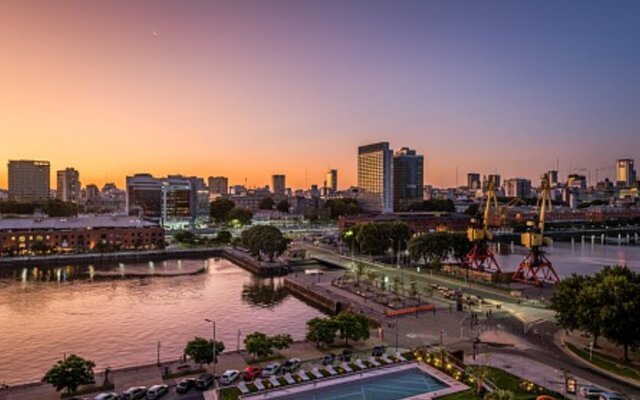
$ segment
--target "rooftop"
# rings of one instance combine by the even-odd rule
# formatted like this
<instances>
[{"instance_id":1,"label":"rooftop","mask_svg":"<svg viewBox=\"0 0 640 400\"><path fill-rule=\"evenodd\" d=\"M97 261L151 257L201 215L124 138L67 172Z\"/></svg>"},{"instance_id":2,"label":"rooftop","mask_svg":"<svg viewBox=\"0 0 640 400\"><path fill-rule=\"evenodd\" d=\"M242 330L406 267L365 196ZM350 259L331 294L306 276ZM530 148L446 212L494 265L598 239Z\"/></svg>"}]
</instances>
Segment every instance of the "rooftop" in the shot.
<instances>
[{"instance_id":1,"label":"rooftop","mask_svg":"<svg viewBox=\"0 0 640 400\"><path fill-rule=\"evenodd\" d=\"M76 229L99 228L119 228L150 227L157 226L157 224L139 219L135 217L102 215L97 216L91 215L83 215L76 217L48 218L12 218L0 219L0 231L5 230L27 230L40 229L55 230Z\"/></svg>"}]
</instances>

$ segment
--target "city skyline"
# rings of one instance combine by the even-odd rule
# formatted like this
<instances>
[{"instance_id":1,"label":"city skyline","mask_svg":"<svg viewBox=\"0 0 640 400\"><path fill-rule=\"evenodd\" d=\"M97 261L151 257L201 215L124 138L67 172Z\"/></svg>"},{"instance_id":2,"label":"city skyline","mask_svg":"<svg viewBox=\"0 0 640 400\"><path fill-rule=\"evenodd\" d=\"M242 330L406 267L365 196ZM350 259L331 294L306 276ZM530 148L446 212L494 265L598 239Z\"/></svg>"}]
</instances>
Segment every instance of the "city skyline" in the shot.
<instances>
[{"instance_id":1,"label":"city skyline","mask_svg":"<svg viewBox=\"0 0 640 400\"><path fill-rule=\"evenodd\" d=\"M640 89L640 57L632 42L640 33L637 2L617 2L615 7L603 2L558 3L474 2L444 3L336 2L296 4L194 3L121 2L104 4L82 2L50 3L6 1L0 6L0 32L8 58L0 66L2 76L8 77L0 102L0 132L5 140L0 151L0 160L27 159L50 160L53 171L71 167L81 171L83 184L124 183L125 176L144 171L159 176L180 173L187 176L228 176L231 184L267 185L275 172L285 174L290 187L321 186L328 168L340 170L340 187L356 185L355 149L362 144L389 141L394 149L409 146L425 156L425 183L443 187L463 183L468 171L536 180L559 160L562 177L572 169L613 167L617 158L638 158L640 117L634 102ZM0 169L0 187L7 188L7 173ZM600 175L613 177L612 169Z\"/></svg>"}]
</instances>

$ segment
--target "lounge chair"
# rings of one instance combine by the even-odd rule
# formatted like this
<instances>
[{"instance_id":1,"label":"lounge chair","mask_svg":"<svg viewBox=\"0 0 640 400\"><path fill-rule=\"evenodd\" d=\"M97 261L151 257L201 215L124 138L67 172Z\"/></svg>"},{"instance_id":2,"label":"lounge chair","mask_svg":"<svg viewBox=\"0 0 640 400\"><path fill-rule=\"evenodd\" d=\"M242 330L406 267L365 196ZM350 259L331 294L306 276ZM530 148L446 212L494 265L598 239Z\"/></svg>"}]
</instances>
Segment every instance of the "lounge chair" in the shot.
<instances>
[{"instance_id":1,"label":"lounge chair","mask_svg":"<svg viewBox=\"0 0 640 400\"><path fill-rule=\"evenodd\" d=\"M364 370L369 368L363 363L361 359L357 359L354 364L359 367L359 368Z\"/></svg>"},{"instance_id":2,"label":"lounge chair","mask_svg":"<svg viewBox=\"0 0 640 400\"><path fill-rule=\"evenodd\" d=\"M303 381L309 381L310 379L309 377L304 370L299 370L297 374L302 380Z\"/></svg>"},{"instance_id":3,"label":"lounge chair","mask_svg":"<svg viewBox=\"0 0 640 400\"><path fill-rule=\"evenodd\" d=\"M338 374L336 370L332 367L334 366L328 365L330 366L326 366L325 368L329 373L332 377L333 376Z\"/></svg>"},{"instance_id":4,"label":"lounge chair","mask_svg":"<svg viewBox=\"0 0 640 400\"><path fill-rule=\"evenodd\" d=\"M269 378L269 382L275 387L279 387L280 385L280 383L275 375L273 375Z\"/></svg>"},{"instance_id":5,"label":"lounge chair","mask_svg":"<svg viewBox=\"0 0 640 400\"><path fill-rule=\"evenodd\" d=\"M407 361L406 358L404 358L400 352L396 352L394 355L395 357L401 361Z\"/></svg>"},{"instance_id":6,"label":"lounge chair","mask_svg":"<svg viewBox=\"0 0 640 400\"><path fill-rule=\"evenodd\" d=\"M262 382L262 380L260 379L255 379L253 383L257 388L259 390L265 390L266 388Z\"/></svg>"},{"instance_id":7,"label":"lounge chair","mask_svg":"<svg viewBox=\"0 0 640 400\"><path fill-rule=\"evenodd\" d=\"M317 368L313 368L311 372L316 378L321 379L319 378L324 378L324 375L320 372L318 368L316 367Z\"/></svg>"},{"instance_id":8,"label":"lounge chair","mask_svg":"<svg viewBox=\"0 0 640 400\"><path fill-rule=\"evenodd\" d=\"M375 357L371 356L370 358L369 356L369 362L374 365L373 366L377 367L381 365L381 363L377 361Z\"/></svg>"},{"instance_id":9,"label":"lounge chair","mask_svg":"<svg viewBox=\"0 0 640 400\"><path fill-rule=\"evenodd\" d=\"M346 362L342 362L341 365L342 368L347 372L353 372L353 369L348 365L350 364Z\"/></svg>"},{"instance_id":10,"label":"lounge chair","mask_svg":"<svg viewBox=\"0 0 640 400\"><path fill-rule=\"evenodd\" d=\"M250 391L247 387L245 382L240 382L237 387L241 392L242 394L246 394L250 393Z\"/></svg>"},{"instance_id":11,"label":"lounge chair","mask_svg":"<svg viewBox=\"0 0 640 400\"><path fill-rule=\"evenodd\" d=\"M283 377L287 383L292 385L296 383L295 379L293 377L290 373L285 373Z\"/></svg>"},{"instance_id":12,"label":"lounge chair","mask_svg":"<svg viewBox=\"0 0 640 400\"><path fill-rule=\"evenodd\" d=\"M384 362L388 364L392 364L396 362L395 361L391 359L385 354L380 358L384 361Z\"/></svg>"}]
</instances>

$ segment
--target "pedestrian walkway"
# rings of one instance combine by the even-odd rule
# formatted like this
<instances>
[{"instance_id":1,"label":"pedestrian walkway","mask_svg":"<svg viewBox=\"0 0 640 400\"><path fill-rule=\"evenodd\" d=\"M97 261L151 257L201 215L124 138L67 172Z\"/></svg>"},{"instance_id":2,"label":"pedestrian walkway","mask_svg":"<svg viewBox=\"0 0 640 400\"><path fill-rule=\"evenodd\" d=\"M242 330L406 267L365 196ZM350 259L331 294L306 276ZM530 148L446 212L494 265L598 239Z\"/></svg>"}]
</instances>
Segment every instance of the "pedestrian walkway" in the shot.
<instances>
[{"instance_id":1,"label":"pedestrian walkway","mask_svg":"<svg viewBox=\"0 0 640 400\"><path fill-rule=\"evenodd\" d=\"M484 353L476 356L475 360L470 357L465 357L465 363L469 365L486 365L502 369L509 372L514 375L530 381L538 385L562 394L571 399L577 399L578 397L574 395L567 395L565 391L565 378L563 372L550 366L525 357L501 353ZM579 387L593 384L581 377L575 376Z\"/></svg>"}]
</instances>

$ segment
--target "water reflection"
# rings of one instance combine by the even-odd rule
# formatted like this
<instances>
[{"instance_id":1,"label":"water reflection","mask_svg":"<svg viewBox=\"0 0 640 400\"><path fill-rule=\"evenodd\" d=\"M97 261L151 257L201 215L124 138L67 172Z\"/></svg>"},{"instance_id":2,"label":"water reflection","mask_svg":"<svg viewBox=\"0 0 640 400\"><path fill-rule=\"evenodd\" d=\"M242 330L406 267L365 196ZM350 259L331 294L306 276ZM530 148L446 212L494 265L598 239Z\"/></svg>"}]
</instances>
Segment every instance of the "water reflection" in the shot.
<instances>
[{"instance_id":1,"label":"water reflection","mask_svg":"<svg viewBox=\"0 0 640 400\"><path fill-rule=\"evenodd\" d=\"M219 338L230 348L235 348L238 330L249 332L260 330L270 334L287 332L297 339L303 339L306 320L324 314L286 293L281 279L260 279L225 260L211 259L207 263L203 260L170 260L154 263L155 275L139 275L150 270L149 264L77 265L46 268L40 266L5 270L0 275L0 380L9 382L39 378L64 353L75 353L94 360L100 369L107 365L116 367L155 362L157 340L162 342L162 359L176 359L181 356L185 343L196 335L209 337L211 328L202 322L204 317L216 319ZM199 274L167 277L161 275L178 271L185 273L201 270Z\"/></svg>"},{"instance_id":2,"label":"water reflection","mask_svg":"<svg viewBox=\"0 0 640 400\"><path fill-rule=\"evenodd\" d=\"M260 307L268 308L281 303L289 294L283 283L282 279L280 278L261 279L254 277L249 284L243 284L242 299L246 302L255 306Z\"/></svg>"}]
</instances>

